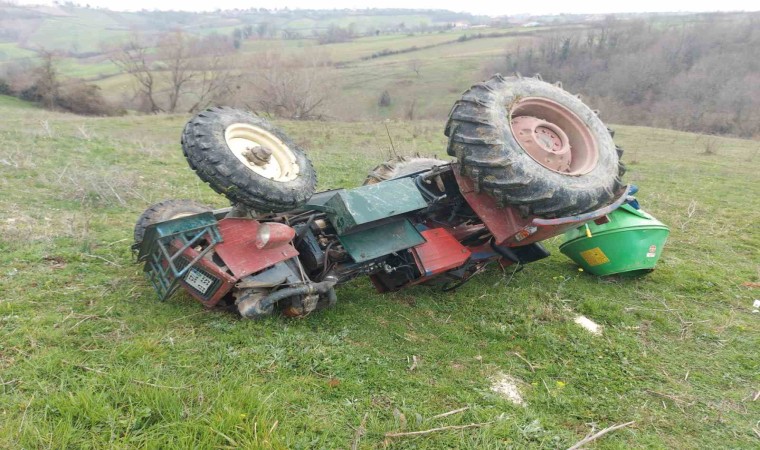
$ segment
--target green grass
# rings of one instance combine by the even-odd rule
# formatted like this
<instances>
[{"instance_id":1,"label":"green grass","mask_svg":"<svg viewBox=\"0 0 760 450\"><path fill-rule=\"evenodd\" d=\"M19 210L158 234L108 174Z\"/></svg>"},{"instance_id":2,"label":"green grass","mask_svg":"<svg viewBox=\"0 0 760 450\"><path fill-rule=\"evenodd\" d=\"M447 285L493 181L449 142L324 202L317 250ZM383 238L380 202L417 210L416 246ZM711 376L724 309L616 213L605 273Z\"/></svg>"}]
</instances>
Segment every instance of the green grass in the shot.
<instances>
[{"instance_id":1,"label":"green grass","mask_svg":"<svg viewBox=\"0 0 760 450\"><path fill-rule=\"evenodd\" d=\"M446 44L438 47L363 61L358 59L383 49L404 49L443 35L446 42L456 39L458 32L441 35L405 36L365 38L346 44L316 45L313 40L272 41L247 41L240 57L255 58L256 53L274 48L292 57L301 57L320 52L333 61L352 61L345 66L325 68L326 87L334 88L334 93L327 97L326 115L346 120L364 120L374 118L394 118L405 117L412 102L415 102L415 118L444 118L455 100L476 80L481 78L484 64L504 53L508 47L524 43L526 38L505 37L481 39ZM125 92L131 93L132 81L127 74L119 74L96 80L105 95L115 101L122 99ZM106 62L78 71L67 61L66 70L84 76L93 76L111 71L113 66ZM388 90L392 99L391 106L382 108L377 105L383 90ZM162 78L158 78L159 87L164 87ZM413 65L418 68L419 73L415 72Z\"/></svg>"},{"instance_id":2,"label":"green grass","mask_svg":"<svg viewBox=\"0 0 760 450\"><path fill-rule=\"evenodd\" d=\"M28 58L32 58L37 56L36 52L27 49L21 48L15 43L5 42L0 43L0 62L17 61L22 60Z\"/></svg>"},{"instance_id":3,"label":"green grass","mask_svg":"<svg viewBox=\"0 0 760 450\"><path fill-rule=\"evenodd\" d=\"M407 117L413 102L415 118L441 119L447 114L452 103L474 80L484 77L481 73L487 62L504 54L507 48L526 43L535 29L508 29L481 28L409 35L401 33L357 38L352 42L318 45L315 39L283 40L246 40L234 62L243 73L255 66L258 55L265 51L276 51L295 58L318 54L335 65L326 68L325 84L342 94L331 94L326 101L325 115L343 120L358 120ZM71 7L69 16L47 18L31 36L27 44L78 51L98 51L101 42L111 42L123 38L132 20L138 28L146 28L147 24L139 21L140 15ZM128 75L120 73L116 67L103 57L80 58L62 57L58 61L60 73L65 77L82 78L97 84L108 99L118 104L133 94L133 83ZM191 32L203 34L215 30L230 34L236 20L198 16L189 28ZM414 26L423 20L420 16L385 16L349 15L345 20L354 21L360 30L373 20L388 21ZM497 33L507 31L526 33L526 38L506 37L478 39L462 42L456 40L465 35ZM23 52L20 48L9 45L0 48L0 61ZM379 108L378 100L385 89L389 91L393 100L390 107ZM419 50L365 60L377 52L409 50L414 48ZM159 90L166 88L166 76L157 76ZM308 25L317 28L329 25L329 21L319 20ZM418 75L411 67L420 67ZM338 25L347 25L342 18Z\"/></svg>"},{"instance_id":4,"label":"green grass","mask_svg":"<svg viewBox=\"0 0 760 450\"><path fill-rule=\"evenodd\" d=\"M617 141L626 148L630 182L640 184L642 206L670 226L672 233L657 271L641 279L600 279L580 272L557 251L559 238L547 242L554 255L513 275L490 270L452 294L420 287L389 295L376 294L365 277L338 288L338 307L298 321L277 317L259 322L244 321L225 311L208 311L184 294L160 304L129 253L133 221L151 203L167 198L194 198L220 207L225 203L193 175L180 155L179 134L187 116L88 118L47 112L0 96L0 296L0 448L221 448L349 448L364 415L368 418L361 448L558 448L571 446L591 429L634 420L635 425L600 438L596 448L756 448L760 402L751 399L760 388L758 366L760 326L751 306L758 293L741 284L760 281L760 185L756 174L760 143L719 138L717 155L703 155L699 137L683 132L618 126ZM388 141L382 123L277 122L309 151L320 176L320 189L359 185L369 167L388 157ZM444 155L443 122L390 122L389 127L398 152ZM516 377L528 406L520 408L490 391L490 378L500 372ZM489 422L480 428L432 433L427 436L385 439L386 432ZM578 312L605 326L602 337L592 336L571 321ZM435 420L434 415L467 406L466 412ZM420 361L415 370L409 371L413 355Z\"/></svg>"},{"instance_id":5,"label":"green grass","mask_svg":"<svg viewBox=\"0 0 760 450\"><path fill-rule=\"evenodd\" d=\"M6 110L12 110L15 112L21 112L26 110L41 111L38 107L31 103L18 99L19 98L4 95L0 95L0 108L4 108Z\"/></svg>"},{"instance_id":6,"label":"green grass","mask_svg":"<svg viewBox=\"0 0 760 450\"><path fill-rule=\"evenodd\" d=\"M27 46L36 46L50 50L57 49L78 52L90 52L99 51L101 42L122 39L129 36L129 28L121 26L119 22L105 11L79 8L71 10L74 14L70 16L54 17L48 17L27 40Z\"/></svg>"}]
</instances>

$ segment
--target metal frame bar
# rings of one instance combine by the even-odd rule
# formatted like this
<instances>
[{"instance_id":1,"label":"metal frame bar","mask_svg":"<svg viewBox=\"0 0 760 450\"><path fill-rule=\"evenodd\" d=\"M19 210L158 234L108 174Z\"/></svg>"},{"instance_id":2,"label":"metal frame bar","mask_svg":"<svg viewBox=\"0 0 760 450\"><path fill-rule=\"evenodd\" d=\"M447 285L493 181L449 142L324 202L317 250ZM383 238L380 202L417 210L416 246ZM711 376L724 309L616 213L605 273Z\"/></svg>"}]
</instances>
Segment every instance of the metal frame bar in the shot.
<instances>
[{"instance_id":1,"label":"metal frame bar","mask_svg":"<svg viewBox=\"0 0 760 450\"><path fill-rule=\"evenodd\" d=\"M222 240L216 224L211 224L197 230L186 230L160 237L156 241L156 247L145 263L150 267L146 272L161 301L165 300L175 292L181 279L198 261L206 255ZM206 235L210 245L199 253L182 269L177 268L175 261ZM174 252L171 244L177 240L183 245ZM188 238L190 232L195 233Z\"/></svg>"}]
</instances>

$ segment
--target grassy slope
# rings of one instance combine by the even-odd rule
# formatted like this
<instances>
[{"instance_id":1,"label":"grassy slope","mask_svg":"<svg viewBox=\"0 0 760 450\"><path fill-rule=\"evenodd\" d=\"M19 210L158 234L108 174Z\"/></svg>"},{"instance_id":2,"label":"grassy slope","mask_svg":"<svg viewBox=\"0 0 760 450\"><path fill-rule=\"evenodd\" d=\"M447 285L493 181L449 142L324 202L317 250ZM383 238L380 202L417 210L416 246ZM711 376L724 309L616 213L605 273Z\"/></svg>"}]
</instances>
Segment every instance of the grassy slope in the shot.
<instances>
[{"instance_id":1,"label":"grassy slope","mask_svg":"<svg viewBox=\"0 0 760 450\"><path fill-rule=\"evenodd\" d=\"M361 38L349 43L317 45L314 40L295 40L281 41L255 40L246 42L239 57L241 61L255 63L256 53L273 49L284 54L299 57L317 52L334 62L343 62L342 66L328 68L325 75L327 87L334 88L336 93L329 97L328 115L352 120L379 117L405 117L410 104L415 101L416 117L445 117L453 103L474 80L480 77L482 68L489 58L498 58L507 48L526 44L532 37L502 37L455 42L458 37L468 33L455 31L449 33L411 36L395 35ZM132 83L128 75L120 74L98 79L95 83L102 88L105 95L117 101L132 92ZM87 77L116 72L108 61L78 66L74 61L66 60L61 68L63 72ZM432 48L367 60L360 60L382 50L400 50L433 44L444 44ZM378 99L384 90L388 90L393 101L390 107L378 108ZM157 83L161 86L167 81L159 77ZM419 69L419 75L413 69L413 62Z\"/></svg>"},{"instance_id":2,"label":"grassy slope","mask_svg":"<svg viewBox=\"0 0 760 450\"><path fill-rule=\"evenodd\" d=\"M719 139L718 155L702 155L698 138L686 133L619 126L618 142L627 148L629 180L642 186L640 198L646 209L671 226L672 234L657 272L638 280L602 280L577 271L556 249L559 240L548 242L555 254L511 277L492 269L451 295L420 287L390 295L377 295L365 278L340 287L338 308L301 320L242 321L227 312L207 311L183 294L159 304L129 253L133 220L148 204L167 197L196 198L219 206L225 202L196 179L181 157L177 138L186 117L137 117L94 119L46 112L0 97L0 275L0 447L134 447L171 448L239 446L270 448L347 448L364 414L368 425L361 447L428 448L567 447L584 436L593 422L598 428L635 419L636 425L600 439L598 448L662 447L751 448L758 443L753 431L760 407L751 397L760 387L757 368L760 325L750 306L757 293L741 286L742 281L760 281L760 188L757 182L758 142ZM384 127L377 123L281 123L286 130L309 149L320 175L320 188L355 186L369 168L388 153ZM443 154L442 122L390 123L396 145L403 153ZM517 407L489 391L489 378L500 371L519 379L528 407ZM384 432L493 421L483 428L384 441ZM603 337L593 337L572 323L569 308L605 325ZM434 421L431 416L468 405L467 412ZM421 360L415 371L408 371L413 354ZM530 361L532 370L515 352Z\"/></svg>"},{"instance_id":3,"label":"grassy slope","mask_svg":"<svg viewBox=\"0 0 760 450\"><path fill-rule=\"evenodd\" d=\"M411 104L415 103L415 117L434 118L444 117L453 101L473 80L481 77L480 71L489 58L496 58L503 54L506 48L527 41L513 37L481 39L464 42L452 42L464 35L508 31L504 29L480 28L468 30L453 30L443 33L386 35L357 38L351 42L323 45L318 45L314 39L287 40L251 40L244 42L237 60L250 59L255 66L256 53L272 49L298 57L317 52L333 62L345 65L328 69L327 84L342 93L334 96L326 114L343 119L361 119L381 117L406 117ZM75 49L80 52L99 50L101 42L112 42L124 38L131 28L155 30L148 21L152 18L135 13L122 13L81 8L65 8L70 16L48 17L30 37L26 43L28 47ZM118 103L132 94L132 82L111 63L102 57L80 58L65 57L58 60L61 75L89 80L101 87L106 97ZM356 23L360 31L372 25L379 27L403 22L410 26L420 23L422 17L354 15L344 19ZM211 15L195 17L189 30L201 34L214 31L230 34L233 26L219 28L222 18ZM11 44L0 45L0 64L13 58L34 55L28 50L20 49ZM364 61L374 53L426 47L432 45L437 47ZM377 101L384 90L388 90L393 100L391 107L378 108ZM326 19L319 21L309 20L311 27L323 28L333 22ZM288 22L279 25L293 30L300 24ZM525 33L526 38L537 29L510 29ZM421 67L419 76L412 69L412 61ZM166 81L158 76L158 88L165 88Z\"/></svg>"},{"instance_id":4,"label":"grassy slope","mask_svg":"<svg viewBox=\"0 0 760 450\"><path fill-rule=\"evenodd\" d=\"M353 99L350 103L344 102L333 108L339 117L405 117L411 101L415 101L416 117L445 118L451 106L474 81L482 77L481 70L490 58L498 58L509 47L514 47L530 38L501 37L450 43L437 47L354 63L344 68L335 70L335 83L340 86L341 97ZM378 98L387 89L393 101L390 107L378 108ZM419 68L419 75L412 69L415 63ZM350 114L345 114L346 109L353 110Z\"/></svg>"},{"instance_id":5,"label":"grassy slope","mask_svg":"<svg viewBox=\"0 0 760 450\"><path fill-rule=\"evenodd\" d=\"M100 50L100 43L105 39L119 39L129 35L129 30L120 26L119 21L114 19L108 12L102 11L78 8L71 10L72 16L54 17L48 17L27 41L26 45L31 48L74 50L78 52L93 52Z\"/></svg>"}]
</instances>

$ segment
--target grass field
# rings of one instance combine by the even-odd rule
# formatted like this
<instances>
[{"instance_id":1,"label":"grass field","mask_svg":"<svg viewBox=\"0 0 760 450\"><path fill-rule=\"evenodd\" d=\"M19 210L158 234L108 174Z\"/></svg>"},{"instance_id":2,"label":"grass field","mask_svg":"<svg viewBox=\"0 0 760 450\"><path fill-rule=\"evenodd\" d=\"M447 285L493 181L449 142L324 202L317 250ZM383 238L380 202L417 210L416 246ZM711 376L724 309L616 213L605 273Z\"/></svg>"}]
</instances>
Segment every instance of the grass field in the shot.
<instances>
[{"instance_id":1,"label":"grass field","mask_svg":"<svg viewBox=\"0 0 760 450\"><path fill-rule=\"evenodd\" d=\"M484 64L505 54L507 49L530 42L541 29L520 27L456 29L426 33L410 33L388 30L402 23L411 30L421 24L442 25L425 15L345 13L341 16L296 14L290 19L286 14L262 15L259 19L285 30L299 30L305 38L292 40L248 38L230 61L230 68L253 77L263 51L273 51L290 57L307 59L317 54L320 61L330 62L324 69L326 89L333 93L325 101L324 115L342 120L360 120L408 117L412 108L415 118L442 119L453 101L475 79L479 79ZM256 24L251 17L212 13L189 15L181 12L149 13L130 13L59 5L56 15L44 15L27 23L27 28L17 42L0 44L0 72L22 62L32 64L38 61L38 50L57 50L56 67L62 79L76 83L84 81L98 85L107 99L120 107L134 107L126 100L134 95L134 83L102 54L103 45L112 45L127 38L134 32L140 32L146 40L151 34L169 30L169 24L182 24L188 33L198 36L214 33L230 36L235 28ZM325 29L331 24L345 27L352 24L359 34L381 30L383 34L358 37L349 42L320 45L312 33ZM169 74L156 69L155 74L158 97L167 97ZM507 32L525 34L525 37L507 36L469 40L458 43L459 38ZM378 99L386 89L394 100L389 107L378 108ZM372 59L367 59L382 52L403 52ZM245 79L241 84L244 90L252 82Z\"/></svg>"},{"instance_id":2,"label":"grass field","mask_svg":"<svg viewBox=\"0 0 760 450\"><path fill-rule=\"evenodd\" d=\"M241 68L255 67L257 53L272 50L297 58L308 58L316 53L333 62L342 64L324 68L324 88L330 90L323 113L328 117L356 121L378 118L405 118L414 101L414 118L444 118L455 100L477 79L481 78L484 65L506 53L509 48L525 45L535 38L526 33L525 37L512 36L455 41L463 32L456 31L450 33L412 36L398 35L363 38L344 44L316 45L315 40L250 41L243 47L237 61ZM67 59L61 62L62 73L98 79L94 82L110 100L117 102L133 93L133 81L128 74L119 73L108 60L79 66L75 60ZM416 45L420 50L366 60L361 60L379 51L408 49ZM389 107L378 107L378 99L387 89L393 101ZM155 81L160 89L168 88L168 74L164 73ZM419 48L432 44L439 44L433 48ZM243 91L249 87L247 83L241 83Z\"/></svg>"},{"instance_id":3,"label":"grass field","mask_svg":"<svg viewBox=\"0 0 760 450\"><path fill-rule=\"evenodd\" d=\"M338 288L338 307L298 321L277 317L259 322L244 321L226 312L208 311L183 294L160 304L129 253L133 221L150 204L166 198L194 198L219 207L226 203L193 175L182 158L178 140L185 116L149 116L100 119L46 112L11 98L0 97L0 318L0 448L350 448L365 417L359 448L567 448L592 430L635 420L634 424L597 440L595 448L757 448L760 416L760 315L752 313L752 302L760 293L741 284L760 281L760 185L756 169L760 158L759 142L705 137L664 130L618 126L617 141L626 148L630 182L639 184L642 206L671 227L672 233L657 271L641 279L602 279L582 273L557 251L558 238L547 243L554 255L515 274L490 270L452 294L443 294L422 286L388 296L375 293L366 278ZM277 122L308 150L320 175L320 189L359 185L369 168L389 155L383 123ZM389 122L389 130L400 153L444 156L443 122ZM519 407L489 389L502 373L513 377L527 405ZM483 423L478 427L407 437L385 437L386 433ZM603 335L594 336L572 322L581 313L603 326ZM435 415L466 407L466 411L441 418Z\"/></svg>"}]
</instances>

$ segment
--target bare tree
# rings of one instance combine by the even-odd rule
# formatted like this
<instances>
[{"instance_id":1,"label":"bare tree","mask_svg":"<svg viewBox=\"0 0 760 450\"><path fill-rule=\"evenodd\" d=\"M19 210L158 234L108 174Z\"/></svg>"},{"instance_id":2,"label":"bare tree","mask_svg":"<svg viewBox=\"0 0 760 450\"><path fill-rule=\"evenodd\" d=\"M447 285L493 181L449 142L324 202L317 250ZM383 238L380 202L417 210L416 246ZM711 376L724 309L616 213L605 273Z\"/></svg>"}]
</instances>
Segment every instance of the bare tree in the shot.
<instances>
[{"instance_id":1,"label":"bare tree","mask_svg":"<svg viewBox=\"0 0 760 450\"><path fill-rule=\"evenodd\" d=\"M421 76L420 71L422 67L422 61L416 58L409 61L409 67L419 78L420 74Z\"/></svg>"},{"instance_id":2,"label":"bare tree","mask_svg":"<svg viewBox=\"0 0 760 450\"><path fill-rule=\"evenodd\" d=\"M196 40L186 36L181 30L177 30L163 36L159 42L158 49L158 55L161 61L160 67L168 72L169 83L168 102L167 111L171 113L175 112L179 101L186 87L193 79L198 74L191 68L194 47L196 47Z\"/></svg>"},{"instance_id":3,"label":"bare tree","mask_svg":"<svg viewBox=\"0 0 760 450\"><path fill-rule=\"evenodd\" d=\"M230 56L234 50L234 45L220 36L211 35L197 43L198 53L206 55L199 64L197 77L194 83L194 88L188 94L193 97L193 102L187 112L194 112L205 107L210 103L232 94L235 90L239 89L239 74L230 65Z\"/></svg>"},{"instance_id":4,"label":"bare tree","mask_svg":"<svg viewBox=\"0 0 760 450\"><path fill-rule=\"evenodd\" d=\"M149 109L151 113L157 113L164 110L159 107L156 97L156 78L154 74L154 60L149 55L149 51L150 47L141 39L139 35L134 34L126 43L110 52L110 60L119 68L133 77L138 85L138 93L144 97L149 103Z\"/></svg>"},{"instance_id":5,"label":"bare tree","mask_svg":"<svg viewBox=\"0 0 760 450\"><path fill-rule=\"evenodd\" d=\"M46 108L50 109L54 107L60 91L60 84L58 76L58 71L55 64L55 54L50 51L43 50L39 52L42 59L42 63L34 72L36 93L39 98L40 103Z\"/></svg>"},{"instance_id":6,"label":"bare tree","mask_svg":"<svg viewBox=\"0 0 760 450\"><path fill-rule=\"evenodd\" d=\"M220 36L212 36L202 39L191 37L178 30L159 37L157 50L154 55L150 53L151 46L135 35L123 45L110 51L110 58L112 62L135 79L139 95L146 100L149 112L176 112L190 101L189 111L194 111L205 106L227 90L235 77L229 66L229 54L234 49L229 40Z\"/></svg>"},{"instance_id":7,"label":"bare tree","mask_svg":"<svg viewBox=\"0 0 760 450\"><path fill-rule=\"evenodd\" d=\"M324 108L330 93L329 85L325 73L326 69L323 56L318 53L306 53L299 57L284 57L279 51L271 51L256 55L256 63L260 69L252 75L253 97L248 105L251 109L258 110L268 114L300 120L317 119L322 117Z\"/></svg>"},{"instance_id":8,"label":"bare tree","mask_svg":"<svg viewBox=\"0 0 760 450\"><path fill-rule=\"evenodd\" d=\"M405 119L410 121L415 120L416 116L417 103L417 99L416 98L407 104L407 105L405 113Z\"/></svg>"}]
</instances>

